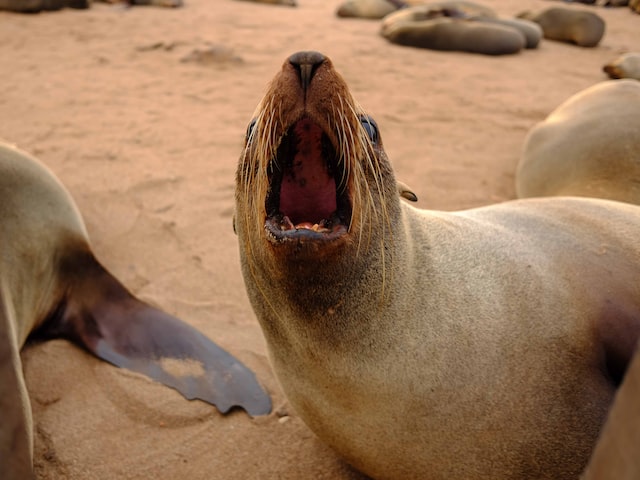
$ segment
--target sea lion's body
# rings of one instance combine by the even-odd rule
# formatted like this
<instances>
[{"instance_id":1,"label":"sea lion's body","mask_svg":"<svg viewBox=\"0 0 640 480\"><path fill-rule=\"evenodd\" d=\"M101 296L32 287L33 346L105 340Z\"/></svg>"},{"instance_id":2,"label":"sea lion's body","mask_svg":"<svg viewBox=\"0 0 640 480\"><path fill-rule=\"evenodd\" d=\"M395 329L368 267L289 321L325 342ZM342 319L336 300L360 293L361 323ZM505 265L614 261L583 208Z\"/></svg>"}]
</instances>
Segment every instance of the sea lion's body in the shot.
<instances>
[{"instance_id":1,"label":"sea lion's body","mask_svg":"<svg viewBox=\"0 0 640 480\"><path fill-rule=\"evenodd\" d=\"M346 85L327 58L316 52L300 52L286 61L258 108L237 170L236 225L246 289L266 338L273 367L291 404L311 429L353 465L375 479L479 479L576 478L586 464L621 377L634 350L640 324L640 286L636 280L640 265L640 207L615 202L578 198L520 200L457 213L420 210L400 201L393 173L373 121L355 104Z\"/></svg>"},{"instance_id":2,"label":"sea lion's body","mask_svg":"<svg viewBox=\"0 0 640 480\"><path fill-rule=\"evenodd\" d=\"M640 80L640 53L636 52L629 52L624 54L623 54L606 64L603 69L611 78L615 79L632 78L630 79Z\"/></svg>"},{"instance_id":3,"label":"sea lion's body","mask_svg":"<svg viewBox=\"0 0 640 480\"><path fill-rule=\"evenodd\" d=\"M519 197L562 195L573 195L606 198L640 205L640 136L637 129L640 124L640 82L628 79L603 81L576 94L561 104L543 121L534 126L527 135L516 175L516 191Z\"/></svg>"},{"instance_id":4,"label":"sea lion's body","mask_svg":"<svg viewBox=\"0 0 640 480\"><path fill-rule=\"evenodd\" d=\"M392 12L396 11L398 7L386 0L345 0L336 8L336 13L337 17L371 19L380 19Z\"/></svg>"},{"instance_id":5,"label":"sea lion's body","mask_svg":"<svg viewBox=\"0 0 640 480\"><path fill-rule=\"evenodd\" d=\"M552 40L566 42L585 47L594 47L598 45L604 34L605 30L605 23L603 19L595 13L588 11L575 9L556 7L552 7L537 13L529 12L525 12L519 15L519 17L538 23L541 27L545 38Z\"/></svg>"},{"instance_id":6,"label":"sea lion's body","mask_svg":"<svg viewBox=\"0 0 640 480\"><path fill-rule=\"evenodd\" d=\"M341 17L372 19L380 19L390 14L399 9L403 9L407 8L412 9L417 8L419 11L439 9L445 9L454 10L465 16L478 15L494 17L495 13L492 10L482 5L473 2L463 1L455 1L428 2L417 0L345 0L340 4L336 10L336 16Z\"/></svg>"},{"instance_id":7,"label":"sea lion's body","mask_svg":"<svg viewBox=\"0 0 640 480\"><path fill-rule=\"evenodd\" d=\"M33 431L29 399L26 392L19 353L28 336L37 331L41 337L62 337L70 339L102 359L119 366L145 374L158 381L175 388L188 398L200 398L216 405L224 413L234 405L248 406L254 414L266 413L270 407L269 399L257 390L253 374L196 330L176 318L137 299L97 261L91 250L86 229L80 214L69 193L51 171L36 159L12 146L0 142L0 470L3 480L22 480L31 477ZM165 367L164 360L171 360L176 365L199 363L199 371L194 374L193 369L180 372Z\"/></svg>"},{"instance_id":8,"label":"sea lion's body","mask_svg":"<svg viewBox=\"0 0 640 480\"><path fill-rule=\"evenodd\" d=\"M517 29L495 22L486 22L464 18L451 17L447 15L420 20L406 19L405 13L409 8L389 15L384 19L381 29L381 35L389 41L400 45L446 51L459 51L492 55L500 55L517 53L525 47L527 43L524 35Z\"/></svg>"}]
</instances>

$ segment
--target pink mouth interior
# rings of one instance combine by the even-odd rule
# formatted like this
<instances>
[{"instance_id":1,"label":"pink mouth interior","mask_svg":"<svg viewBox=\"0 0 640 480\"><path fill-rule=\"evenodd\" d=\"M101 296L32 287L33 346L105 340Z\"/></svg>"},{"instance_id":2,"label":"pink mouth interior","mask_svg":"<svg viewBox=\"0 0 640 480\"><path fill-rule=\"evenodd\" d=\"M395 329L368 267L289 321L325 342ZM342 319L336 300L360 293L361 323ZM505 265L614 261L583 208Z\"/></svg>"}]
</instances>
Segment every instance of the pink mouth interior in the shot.
<instances>
[{"instance_id":1,"label":"pink mouth interior","mask_svg":"<svg viewBox=\"0 0 640 480\"><path fill-rule=\"evenodd\" d=\"M296 153L290 167L286 168L281 185L280 198L280 212L289 218L294 225L298 228L310 227L324 219L329 219L336 210L336 183L328 168L327 162L322 157L322 129L308 119L303 119L296 124L294 131L297 138L297 144Z\"/></svg>"}]
</instances>

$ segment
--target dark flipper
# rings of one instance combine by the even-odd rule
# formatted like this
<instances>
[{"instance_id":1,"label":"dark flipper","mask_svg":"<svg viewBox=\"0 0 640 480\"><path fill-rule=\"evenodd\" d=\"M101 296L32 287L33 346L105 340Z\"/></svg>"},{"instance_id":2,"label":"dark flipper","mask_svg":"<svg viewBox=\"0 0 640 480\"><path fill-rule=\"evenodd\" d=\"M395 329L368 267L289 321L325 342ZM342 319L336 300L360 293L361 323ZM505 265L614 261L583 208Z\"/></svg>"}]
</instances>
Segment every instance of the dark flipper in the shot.
<instances>
[{"instance_id":1,"label":"dark flipper","mask_svg":"<svg viewBox=\"0 0 640 480\"><path fill-rule=\"evenodd\" d=\"M82 345L97 356L117 366L144 374L159 382L174 388L188 399L201 399L214 405L225 414L233 407L240 407L252 416L268 414L271 409L271 399L257 381L253 372L190 325L137 299L126 290L124 286L98 263L90 252L82 254L75 253L61 261L62 270L68 273L70 286L59 312L49 325L47 334L66 337Z\"/></svg>"}]
</instances>

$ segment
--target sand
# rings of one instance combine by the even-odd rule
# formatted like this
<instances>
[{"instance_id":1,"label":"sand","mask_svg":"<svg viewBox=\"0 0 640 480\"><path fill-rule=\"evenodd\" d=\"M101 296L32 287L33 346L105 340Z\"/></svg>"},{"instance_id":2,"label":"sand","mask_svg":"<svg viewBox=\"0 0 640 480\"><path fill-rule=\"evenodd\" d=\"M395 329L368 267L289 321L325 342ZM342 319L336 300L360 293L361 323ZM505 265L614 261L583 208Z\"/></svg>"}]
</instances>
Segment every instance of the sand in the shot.
<instances>
[{"instance_id":1,"label":"sand","mask_svg":"<svg viewBox=\"0 0 640 480\"><path fill-rule=\"evenodd\" d=\"M99 480L124 479L360 479L313 435L288 405L269 366L263 337L246 297L239 266L237 241L232 230L234 174L246 127L268 83L288 54L310 48L329 55L350 85L357 100L375 117L398 177L412 186L422 208L454 210L509 200L514 197L514 172L527 130L569 96L606 78L601 66L625 51L640 50L640 17L629 10L574 6L597 11L608 23L602 45L592 50L544 40L539 49L505 57L429 51L391 45L378 35L379 22L335 17L338 1L300 0L297 9L230 0L188 0L182 9L96 5L85 11L68 10L27 16L0 12L0 136L39 157L54 170L74 196L83 213L97 257L137 295L186 320L249 365L273 397L274 413L253 420L240 410L224 417L208 404L183 399L179 394L144 377L107 365L62 339L24 347L24 366L35 418L35 465L39 479ZM529 8L538 10L556 3L542 0L485 0L504 17ZM203 61L187 61L193 51L213 48L216 53Z\"/></svg>"}]
</instances>

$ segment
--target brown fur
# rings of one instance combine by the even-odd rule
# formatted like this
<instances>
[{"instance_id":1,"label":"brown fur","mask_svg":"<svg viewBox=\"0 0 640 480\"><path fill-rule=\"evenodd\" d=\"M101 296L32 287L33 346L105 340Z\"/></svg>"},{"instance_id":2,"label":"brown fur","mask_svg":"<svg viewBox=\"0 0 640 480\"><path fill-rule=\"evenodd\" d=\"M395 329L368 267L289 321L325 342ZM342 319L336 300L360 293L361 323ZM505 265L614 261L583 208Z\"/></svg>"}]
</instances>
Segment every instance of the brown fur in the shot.
<instances>
[{"instance_id":1,"label":"brown fur","mask_svg":"<svg viewBox=\"0 0 640 480\"><path fill-rule=\"evenodd\" d=\"M519 197L562 195L577 195L612 199L640 205L640 136L637 129L640 124L640 82L633 80L611 80L597 84L578 93L559 106L543 121L533 127L527 136L516 174L516 190Z\"/></svg>"},{"instance_id":2,"label":"brown fur","mask_svg":"<svg viewBox=\"0 0 640 480\"><path fill-rule=\"evenodd\" d=\"M396 182L381 141L367 136L361 110L329 59L316 52L300 52L285 61L258 108L237 170L236 225L246 289L266 338L273 366L292 405L312 430L349 462L375 479L574 479L584 469L619 381L632 354L629 342L640 326L640 286L636 280L640 264L640 207L605 200L562 198L521 200L455 213L420 210L400 201ZM314 234L303 214L288 224L281 209L286 192L270 181L300 179L299 194L313 197L311 167L320 155L318 135L304 136L299 126L323 131L322 152L335 150L338 161L327 169L339 185L345 185L353 214ZM273 204L273 195L280 193L280 207Z\"/></svg>"}]
</instances>

